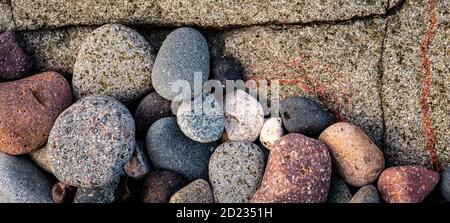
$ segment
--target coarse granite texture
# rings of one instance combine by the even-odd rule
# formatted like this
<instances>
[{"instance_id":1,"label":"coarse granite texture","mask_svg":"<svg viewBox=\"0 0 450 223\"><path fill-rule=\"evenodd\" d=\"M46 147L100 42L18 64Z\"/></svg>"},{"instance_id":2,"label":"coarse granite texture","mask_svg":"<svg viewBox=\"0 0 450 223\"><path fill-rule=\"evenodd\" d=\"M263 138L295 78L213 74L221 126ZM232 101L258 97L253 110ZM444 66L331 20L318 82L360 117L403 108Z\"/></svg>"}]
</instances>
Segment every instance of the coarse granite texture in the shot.
<instances>
[{"instance_id":1,"label":"coarse granite texture","mask_svg":"<svg viewBox=\"0 0 450 223\"><path fill-rule=\"evenodd\" d=\"M214 197L216 203L248 203L250 199L261 184L265 164L262 150L256 145L250 142L240 141L234 141L230 142L226 142L217 147L209 162L209 177L213 191Z\"/></svg>"},{"instance_id":2,"label":"coarse granite texture","mask_svg":"<svg viewBox=\"0 0 450 223\"><path fill-rule=\"evenodd\" d=\"M449 136L450 124L449 114L450 104L450 95L448 90L450 69L450 31L449 27L450 19L450 2L445 0L428 1L424 0L406 1L400 11L387 19L387 35L385 40L382 67L383 71L382 88L383 108L385 116L386 134L386 145L384 151L388 165L423 165L436 168L447 166L450 162ZM429 62L429 69L424 65Z\"/></svg>"},{"instance_id":3,"label":"coarse granite texture","mask_svg":"<svg viewBox=\"0 0 450 223\"><path fill-rule=\"evenodd\" d=\"M202 179L199 179L192 182L175 193L170 199L170 203L213 203L214 201L213 194L211 188L209 184L206 180Z\"/></svg>"},{"instance_id":4,"label":"coarse granite texture","mask_svg":"<svg viewBox=\"0 0 450 223\"><path fill-rule=\"evenodd\" d=\"M52 171L49 162L48 150L46 146L41 147L41 148L30 153L29 155L32 161L39 167L45 171L49 173L53 172Z\"/></svg>"},{"instance_id":5,"label":"coarse granite texture","mask_svg":"<svg viewBox=\"0 0 450 223\"><path fill-rule=\"evenodd\" d=\"M360 17L375 15L382 15L388 11L388 0L353 1L343 0L327 0L323 1L307 0L303 1L287 0L282 2L272 1L263 2L255 0L223 1L195 0L124 0L112 1L108 0L98 1L74 1L42 0L29 1L25 0L14 0L12 4L16 29L25 30L44 28L51 28L75 25L99 25L112 22L116 23L167 26L187 25L216 28L262 24L294 24L318 21L340 21ZM393 1L390 5L394 5Z\"/></svg>"},{"instance_id":6,"label":"coarse granite texture","mask_svg":"<svg viewBox=\"0 0 450 223\"><path fill-rule=\"evenodd\" d=\"M279 80L281 88L280 96L283 100L288 96L305 96L316 100L339 120L347 120L363 128L378 145L382 145L383 131L383 119L379 94L380 74L378 66L382 51L382 43L384 36L385 23L383 19L373 19L369 20L357 21L349 23L325 24L306 26L290 26L277 28L271 27L254 27L234 30L224 33L224 54L236 57L242 65L244 79L263 80Z\"/></svg>"},{"instance_id":7,"label":"coarse granite texture","mask_svg":"<svg viewBox=\"0 0 450 223\"><path fill-rule=\"evenodd\" d=\"M12 1L8 0L0 0L0 33L3 31L10 30L14 30L16 27L13 18L12 11L10 3Z\"/></svg>"},{"instance_id":8,"label":"coarse granite texture","mask_svg":"<svg viewBox=\"0 0 450 223\"><path fill-rule=\"evenodd\" d=\"M89 96L80 100L67 109L59 116L54 125L50 134L47 145L51 169L53 174L61 181L73 186L88 188L104 186L111 183L124 174L123 167L129 160L135 147L135 140L134 121L131 115L125 106L112 98L104 96Z\"/></svg>"},{"instance_id":9,"label":"coarse granite texture","mask_svg":"<svg viewBox=\"0 0 450 223\"><path fill-rule=\"evenodd\" d=\"M88 188L78 188L75 195L73 203L112 203L114 202L116 198L117 190L120 180L121 179L116 179L116 180L109 184L100 187Z\"/></svg>"},{"instance_id":10,"label":"coarse granite texture","mask_svg":"<svg viewBox=\"0 0 450 223\"><path fill-rule=\"evenodd\" d=\"M155 56L152 49L148 43L139 33L132 29L122 25L116 24L109 24L98 28L89 35L82 44L79 50L74 67L72 81L74 89L74 93L77 99L90 95L107 95L127 104L139 98L152 90L151 76Z\"/></svg>"}]
</instances>

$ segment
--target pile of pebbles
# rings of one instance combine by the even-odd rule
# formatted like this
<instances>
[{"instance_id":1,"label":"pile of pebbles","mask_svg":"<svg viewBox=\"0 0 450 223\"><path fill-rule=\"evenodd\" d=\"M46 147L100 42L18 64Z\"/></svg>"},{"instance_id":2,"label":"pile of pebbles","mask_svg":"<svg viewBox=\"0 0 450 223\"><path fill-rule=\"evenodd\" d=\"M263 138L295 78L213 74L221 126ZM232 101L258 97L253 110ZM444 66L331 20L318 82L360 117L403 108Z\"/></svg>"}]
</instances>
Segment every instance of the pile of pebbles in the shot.
<instances>
[{"instance_id":1,"label":"pile of pebbles","mask_svg":"<svg viewBox=\"0 0 450 223\"><path fill-rule=\"evenodd\" d=\"M210 92L191 92L194 99L173 103L177 96L171 87L180 79L193 86L196 79L194 73L201 72L199 80L203 85L209 78L221 81L240 79L238 62L230 57L214 58L211 66L207 41L199 31L191 28L178 28L168 35L156 56L150 44L136 30L117 24L100 26L87 37L77 55L71 84L60 74L49 71L33 75L33 59L22 49L14 32L1 33L0 39L0 202L26 203L103 203L120 202L171 203L324 203L415 203L425 201L440 182L440 194L431 201L450 201L450 167L443 170L442 174L421 166L397 166L386 168L382 151L359 127L347 122L339 122L317 102L305 97L290 97L281 101L279 117L265 117L263 107L252 95L241 89L226 93L223 103ZM193 113L195 100L208 104L208 112ZM173 104L177 104L174 116Z\"/></svg>"}]
</instances>

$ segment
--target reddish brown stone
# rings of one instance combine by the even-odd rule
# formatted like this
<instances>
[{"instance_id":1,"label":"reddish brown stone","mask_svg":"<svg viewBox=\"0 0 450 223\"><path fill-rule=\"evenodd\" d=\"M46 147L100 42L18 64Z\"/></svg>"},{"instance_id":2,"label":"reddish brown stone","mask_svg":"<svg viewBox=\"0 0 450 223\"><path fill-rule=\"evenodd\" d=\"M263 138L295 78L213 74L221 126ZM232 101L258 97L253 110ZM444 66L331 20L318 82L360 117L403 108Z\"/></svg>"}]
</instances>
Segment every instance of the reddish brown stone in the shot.
<instances>
[{"instance_id":1,"label":"reddish brown stone","mask_svg":"<svg viewBox=\"0 0 450 223\"><path fill-rule=\"evenodd\" d=\"M326 202L327 196L329 190L331 173L331 159L325 144L315 139L309 138L303 135L295 133L292 133L282 137L276 141L274 146L270 153L265 174L263 178L261 186L251 199L251 203L313 203Z\"/></svg>"},{"instance_id":2,"label":"reddish brown stone","mask_svg":"<svg viewBox=\"0 0 450 223\"><path fill-rule=\"evenodd\" d=\"M171 102L163 98L155 92L153 92L146 96L139 104L135 113L136 127L136 132L137 136L145 139L145 137L150 126L156 121L164 117L172 116Z\"/></svg>"},{"instance_id":3,"label":"reddish brown stone","mask_svg":"<svg viewBox=\"0 0 450 223\"><path fill-rule=\"evenodd\" d=\"M0 34L0 80L14 80L19 79L28 74L31 70L33 66L32 60L19 44L16 36L14 32L9 31Z\"/></svg>"},{"instance_id":4,"label":"reddish brown stone","mask_svg":"<svg viewBox=\"0 0 450 223\"><path fill-rule=\"evenodd\" d=\"M435 187L439 181L440 175L436 172L428 169L422 166L399 166L389 168L383 171L380 176L378 182L378 189L382 198L389 203L419 203L423 201Z\"/></svg>"},{"instance_id":5,"label":"reddish brown stone","mask_svg":"<svg viewBox=\"0 0 450 223\"><path fill-rule=\"evenodd\" d=\"M143 203L169 203L171 196L175 193L182 188L187 185L188 182L180 176L170 171L164 170L156 170L148 174L144 183L143 190Z\"/></svg>"},{"instance_id":6,"label":"reddish brown stone","mask_svg":"<svg viewBox=\"0 0 450 223\"><path fill-rule=\"evenodd\" d=\"M62 182L57 182L59 183L54 184L52 188L52 193L53 201L56 203L72 203L76 193L77 188L66 184Z\"/></svg>"},{"instance_id":7,"label":"reddish brown stone","mask_svg":"<svg viewBox=\"0 0 450 223\"><path fill-rule=\"evenodd\" d=\"M55 72L46 72L23 79L11 82L0 83L0 151L12 155L26 154L35 150L45 145L49 134L52 127L59 114L71 104L71 90L69 85L62 75Z\"/></svg>"}]
</instances>

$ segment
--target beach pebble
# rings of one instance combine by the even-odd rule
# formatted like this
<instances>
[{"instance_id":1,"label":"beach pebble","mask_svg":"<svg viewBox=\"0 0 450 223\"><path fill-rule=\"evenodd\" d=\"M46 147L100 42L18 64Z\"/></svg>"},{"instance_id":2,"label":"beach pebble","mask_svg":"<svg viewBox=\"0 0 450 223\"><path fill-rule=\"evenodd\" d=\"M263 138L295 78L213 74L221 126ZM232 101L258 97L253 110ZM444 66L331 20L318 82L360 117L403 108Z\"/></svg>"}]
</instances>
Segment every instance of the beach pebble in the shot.
<instances>
[{"instance_id":1,"label":"beach pebble","mask_svg":"<svg viewBox=\"0 0 450 223\"><path fill-rule=\"evenodd\" d=\"M74 203L112 203L116 200L116 195L120 179L116 179L115 181L109 184L98 187L88 188L78 188L74 199Z\"/></svg>"},{"instance_id":2,"label":"beach pebble","mask_svg":"<svg viewBox=\"0 0 450 223\"><path fill-rule=\"evenodd\" d=\"M379 195L377 190L375 186L371 185L367 185L361 188L354 194L349 203L381 203Z\"/></svg>"},{"instance_id":3,"label":"beach pebble","mask_svg":"<svg viewBox=\"0 0 450 223\"><path fill-rule=\"evenodd\" d=\"M284 126L288 132L293 133L300 133L312 137L317 136L326 128L335 122L334 117L329 114L316 102L310 99L303 97L291 97L281 101L280 107L280 111Z\"/></svg>"},{"instance_id":4,"label":"beach pebble","mask_svg":"<svg viewBox=\"0 0 450 223\"><path fill-rule=\"evenodd\" d=\"M135 113L136 127L136 135L140 137L145 139L147 134L148 130L152 124L163 117L167 117L172 115L171 102L163 98L156 92L152 92L145 97L139 104L137 108Z\"/></svg>"},{"instance_id":5,"label":"beach pebble","mask_svg":"<svg viewBox=\"0 0 450 223\"><path fill-rule=\"evenodd\" d=\"M62 113L58 118L50 134L47 146L51 168L53 173L59 180L74 186L87 188L104 186L111 183L123 175L123 167L130 159L135 146L134 125L133 119L131 115L124 105L110 97L102 96L89 96L78 101Z\"/></svg>"},{"instance_id":6,"label":"beach pebble","mask_svg":"<svg viewBox=\"0 0 450 223\"><path fill-rule=\"evenodd\" d=\"M151 165L146 153L145 147L143 143L138 141L137 143L136 141L136 147L133 153L131 158L128 162L124 167L125 172L127 176L136 180L139 180L144 178L151 170Z\"/></svg>"},{"instance_id":7,"label":"beach pebble","mask_svg":"<svg viewBox=\"0 0 450 223\"><path fill-rule=\"evenodd\" d=\"M436 172L428 169L422 166L397 166L388 168L382 172L379 178L377 187L381 197L388 203L420 203L428 196L435 187L439 181L440 175Z\"/></svg>"},{"instance_id":8,"label":"beach pebble","mask_svg":"<svg viewBox=\"0 0 450 223\"><path fill-rule=\"evenodd\" d=\"M185 136L178 126L175 117L166 117L155 122L149 129L147 137L147 153L154 168L170 170L189 180L192 180L200 178L207 179L208 171L208 162L211 155L217 145L216 143L199 143L192 140Z\"/></svg>"},{"instance_id":9,"label":"beach pebble","mask_svg":"<svg viewBox=\"0 0 450 223\"><path fill-rule=\"evenodd\" d=\"M263 146L268 149L272 149L275 142L284 135L284 131L281 118L277 117L273 117L266 120L261 130L260 137L260 141Z\"/></svg>"},{"instance_id":10,"label":"beach pebble","mask_svg":"<svg viewBox=\"0 0 450 223\"><path fill-rule=\"evenodd\" d=\"M29 56L19 44L15 32L8 31L0 34L0 80L14 80L22 78L31 72L33 65L31 58Z\"/></svg>"},{"instance_id":11,"label":"beach pebble","mask_svg":"<svg viewBox=\"0 0 450 223\"><path fill-rule=\"evenodd\" d=\"M96 29L87 37L79 49L74 67L73 76L73 82L74 92L77 99L90 95L104 95L112 97L124 103L129 103L147 93L152 89L151 78L151 72L153 67L154 59L153 51L149 43L136 31L125 26L117 24L107 24Z\"/></svg>"},{"instance_id":12,"label":"beach pebble","mask_svg":"<svg viewBox=\"0 0 450 223\"><path fill-rule=\"evenodd\" d=\"M209 184L206 180L202 179L199 179L194 181L175 193L170 199L170 203L213 203L214 201L212 191Z\"/></svg>"},{"instance_id":13,"label":"beach pebble","mask_svg":"<svg viewBox=\"0 0 450 223\"><path fill-rule=\"evenodd\" d=\"M219 80L222 84L226 84L227 79L228 80L239 80L242 78L239 69L239 65L235 58L228 56L221 56L217 58L216 58L212 61L211 68L211 79L215 80Z\"/></svg>"},{"instance_id":14,"label":"beach pebble","mask_svg":"<svg viewBox=\"0 0 450 223\"><path fill-rule=\"evenodd\" d=\"M43 147L39 149L34 151L29 154L33 162L39 167L50 174L52 172L51 167L49 161L48 154L48 150L46 146L43 146Z\"/></svg>"},{"instance_id":15,"label":"beach pebble","mask_svg":"<svg viewBox=\"0 0 450 223\"><path fill-rule=\"evenodd\" d=\"M59 114L71 104L71 90L68 82L59 74L55 72L45 72L23 79L10 82L0 83L0 151L12 155L17 155L29 153L42 147L46 142L51 129Z\"/></svg>"},{"instance_id":16,"label":"beach pebble","mask_svg":"<svg viewBox=\"0 0 450 223\"><path fill-rule=\"evenodd\" d=\"M331 170L331 159L328 151L325 145L318 140L310 138L300 134L293 133L284 136L277 141L270 153L263 180L261 186L252 198L251 203L321 203L326 202L330 184Z\"/></svg>"},{"instance_id":17,"label":"beach pebble","mask_svg":"<svg viewBox=\"0 0 450 223\"><path fill-rule=\"evenodd\" d=\"M333 174L332 173L329 193L327 199L327 203L347 203L351 200L352 196L351 192L348 186L339 176Z\"/></svg>"},{"instance_id":18,"label":"beach pebble","mask_svg":"<svg viewBox=\"0 0 450 223\"><path fill-rule=\"evenodd\" d=\"M227 142L220 145L215 151L211 157L209 164L209 177L213 190L214 198L216 203L247 203L260 184L264 170L264 158L263 153L257 145L249 142L240 141L238 142Z\"/></svg>"},{"instance_id":19,"label":"beach pebble","mask_svg":"<svg viewBox=\"0 0 450 223\"><path fill-rule=\"evenodd\" d=\"M166 170L157 170L149 173L146 178L144 182L143 191L143 203L168 203L172 195L174 194L182 188L187 185L188 182L180 176L170 171Z\"/></svg>"},{"instance_id":20,"label":"beach pebble","mask_svg":"<svg viewBox=\"0 0 450 223\"><path fill-rule=\"evenodd\" d=\"M224 117L221 105L219 103L213 94L206 94L202 96L198 96L193 100L186 100L181 103L177 111L177 123L182 132L189 138L197 142L206 143L217 141L222 136L224 129Z\"/></svg>"},{"instance_id":21,"label":"beach pebble","mask_svg":"<svg viewBox=\"0 0 450 223\"><path fill-rule=\"evenodd\" d=\"M333 158L334 165L343 180L350 185L360 187L371 183L375 181L383 170L385 165L384 157L382 152L360 128L352 124L344 122L339 122L325 129L319 137L319 139L327 145Z\"/></svg>"},{"instance_id":22,"label":"beach pebble","mask_svg":"<svg viewBox=\"0 0 450 223\"><path fill-rule=\"evenodd\" d=\"M66 184L62 182L57 182L59 183L54 184L52 188L52 196L54 203L72 203L74 199L77 189L77 188Z\"/></svg>"},{"instance_id":23,"label":"beach pebble","mask_svg":"<svg viewBox=\"0 0 450 223\"><path fill-rule=\"evenodd\" d=\"M52 185L40 169L31 162L25 158L21 157L8 155L0 152L0 203L52 203Z\"/></svg>"},{"instance_id":24,"label":"beach pebble","mask_svg":"<svg viewBox=\"0 0 450 223\"><path fill-rule=\"evenodd\" d=\"M242 90L238 89L238 90L230 92L226 94L225 103L225 128L228 140L235 141L247 141L252 142L257 139L262 128L264 123L264 112L261 104L253 97L249 94Z\"/></svg>"},{"instance_id":25,"label":"beach pebble","mask_svg":"<svg viewBox=\"0 0 450 223\"><path fill-rule=\"evenodd\" d=\"M197 85L201 87L208 80L210 68L208 43L200 32L192 28L183 27L175 30L167 36L158 52L152 72L152 82L156 92L164 98L170 100L174 99L180 92L178 88L172 85L178 81L185 81L189 86L191 90L191 97L193 97L194 82L197 81ZM196 80L194 81L196 71L200 74Z\"/></svg>"},{"instance_id":26,"label":"beach pebble","mask_svg":"<svg viewBox=\"0 0 450 223\"><path fill-rule=\"evenodd\" d=\"M442 173L441 177L440 190L442 196L446 201L450 201L450 166L447 166Z\"/></svg>"}]
</instances>

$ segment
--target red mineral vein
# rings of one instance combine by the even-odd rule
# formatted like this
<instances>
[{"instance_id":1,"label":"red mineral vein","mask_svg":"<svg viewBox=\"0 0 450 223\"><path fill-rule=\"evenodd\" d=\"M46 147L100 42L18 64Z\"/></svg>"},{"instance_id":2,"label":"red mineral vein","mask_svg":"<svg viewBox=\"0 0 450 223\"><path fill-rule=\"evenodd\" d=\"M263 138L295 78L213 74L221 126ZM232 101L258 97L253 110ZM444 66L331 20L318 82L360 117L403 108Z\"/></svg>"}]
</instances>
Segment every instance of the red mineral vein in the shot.
<instances>
[{"instance_id":1,"label":"red mineral vein","mask_svg":"<svg viewBox=\"0 0 450 223\"><path fill-rule=\"evenodd\" d=\"M422 87L420 97L420 107L422 119L422 125L424 130L424 134L426 142L425 150L429 153L432 164L435 169L439 170L442 168L435 147L435 140L434 131L432 127L429 111L429 107L428 100L430 94L430 90L432 82L432 76L430 64L429 53L429 46L432 39L434 35L434 30L436 23L436 14L435 10L436 8L436 4L435 0L428 0L427 17L428 22L428 26L426 34L423 38L421 42L421 48L422 66L424 70L424 78L422 83Z\"/></svg>"}]
</instances>

